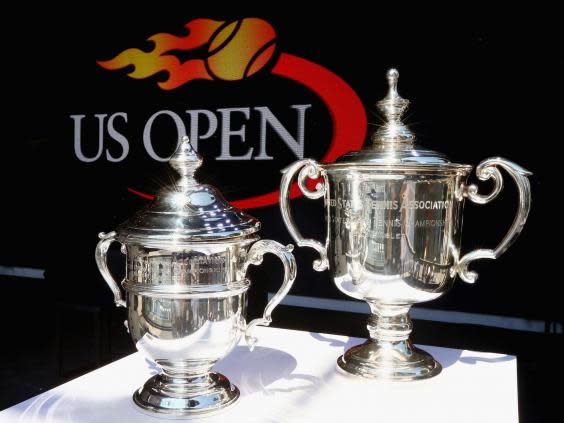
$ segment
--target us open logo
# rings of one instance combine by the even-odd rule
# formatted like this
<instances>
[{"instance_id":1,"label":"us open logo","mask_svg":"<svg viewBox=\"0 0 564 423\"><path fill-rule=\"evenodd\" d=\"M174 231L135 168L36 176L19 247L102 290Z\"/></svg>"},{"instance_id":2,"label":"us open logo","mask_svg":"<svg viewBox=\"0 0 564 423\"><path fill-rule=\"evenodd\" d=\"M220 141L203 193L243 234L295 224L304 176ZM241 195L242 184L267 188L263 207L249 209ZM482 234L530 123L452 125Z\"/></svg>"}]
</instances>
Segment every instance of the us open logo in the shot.
<instances>
[{"instance_id":1,"label":"us open logo","mask_svg":"<svg viewBox=\"0 0 564 423\"><path fill-rule=\"evenodd\" d=\"M284 52L277 52L276 32L268 22L259 18L247 18L231 22L207 19L194 19L183 26L188 35L179 36L167 33L159 33L147 38L153 47L148 52L137 48L126 49L110 60L100 60L96 64L109 71L128 70L127 76L134 79L155 78L157 86L164 91L173 91L196 80L239 82L268 71L271 75L287 79L306 88L317 96L328 109L332 122L332 136L321 162L331 162L344 153L362 147L366 132L366 114L360 99L347 83L331 71L306 59ZM267 106L187 110L182 114L166 109L157 111L146 120L143 130L143 142L146 153L154 160L166 161L169 157L160 157L153 146L152 129L154 122L161 119L172 120L180 137L188 133L196 150L200 141L220 133L221 151L216 160L273 160L267 150L266 129L272 129L299 160L304 157L306 115L311 104L292 104L296 119L296 130L292 134ZM74 149L76 157L83 162L92 162L103 159L112 162L118 162L126 158L129 151L129 139L116 129L116 123L126 124L128 120L127 112L94 115L99 133L96 153L87 155L83 152L82 139L83 123L88 116L81 114L70 115L74 126ZM231 144L235 139L244 140L245 135L240 128L231 128L231 117L236 113L249 119L252 114L260 121L259 147L249 147L245 154L232 154ZM238 208L253 208L275 204L278 200L278 191L274 191L231 201ZM103 154L105 134L121 147L121 155ZM154 198L149 194L129 186L129 192L148 198ZM193 50L200 52L197 58L181 59ZM291 198L301 195L296 184L291 191ZM155 77L164 73L166 79Z\"/></svg>"}]
</instances>

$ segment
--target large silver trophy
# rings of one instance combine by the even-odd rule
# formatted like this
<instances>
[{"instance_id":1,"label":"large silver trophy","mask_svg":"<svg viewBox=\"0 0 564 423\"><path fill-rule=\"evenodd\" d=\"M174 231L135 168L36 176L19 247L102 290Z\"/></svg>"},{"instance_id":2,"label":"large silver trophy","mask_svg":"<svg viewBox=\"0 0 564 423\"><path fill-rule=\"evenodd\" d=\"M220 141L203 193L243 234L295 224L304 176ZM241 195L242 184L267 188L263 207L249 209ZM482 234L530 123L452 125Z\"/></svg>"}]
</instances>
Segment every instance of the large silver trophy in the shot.
<instances>
[{"instance_id":1,"label":"large silver trophy","mask_svg":"<svg viewBox=\"0 0 564 423\"><path fill-rule=\"evenodd\" d=\"M270 240L259 240L257 233L261 225L256 219L229 205L215 187L200 184L194 177L195 170L201 165L201 159L191 146L188 138L184 136L169 163L180 175L178 182L162 189L152 204L108 234L101 233L96 250L96 261L102 275L114 293L116 305L128 308L127 326L137 348L160 366L162 373L150 378L133 396L134 402L143 410L173 417L192 415L206 415L232 404L239 396L239 391L225 376L211 371L213 365L228 354L236 345L244 332L249 346L255 342L251 332L254 325L269 325L271 312L290 289L296 276L296 267L291 245L285 246ZM247 266L261 264L264 253L273 253L281 259L284 267L284 281L279 291L267 304L263 317L246 323L246 293L251 283L246 277ZM106 255L112 241L122 243L121 251L126 254L127 270L122 285L127 293L127 302L123 299L119 286L108 270Z\"/></svg>"},{"instance_id":2,"label":"large silver trophy","mask_svg":"<svg viewBox=\"0 0 564 423\"><path fill-rule=\"evenodd\" d=\"M441 365L426 352L414 347L408 338L413 327L407 312L413 304L438 298L450 288L457 274L464 282L473 283L479 275L467 268L476 259L496 259L513 243L521 231L529 213L531 198L528 177L531 173L514 163L499 157L486 159L477 166L476 175L482 181L490 179L494 182L493 191L486 195L479 194L477 186L465 183L473 166L451 163L443 154L414 146L415 135L400 121L410 102L400 97L397 91L398 72L392 68L388 73L389 93L377 105L387 121L373 134L364 149L346 154L330 164L320 164L310 159L301 160L286 168L281 182L280 205L285 224L297 245L314 248L322 257L314 262L314 270L321 271L329 268L336 285L345 295L368 302L371 312L367 326L370 336L368 341L347 351L337 362L340 369L350 374L389 380L414 380L432 377L441 371ZM511 227L496 249L479 249L460 256L462 213L465 198L477 204L485 204L496 198L503 186L501 167L515 180L519 194L518 211ZM296 174L299 187L307 198L325 198L327 237L325 243L302 237L291 215L289 201L290 187ZM307 188L307 178L323 178L313 191Z\"/></svg>"}]
</instances>

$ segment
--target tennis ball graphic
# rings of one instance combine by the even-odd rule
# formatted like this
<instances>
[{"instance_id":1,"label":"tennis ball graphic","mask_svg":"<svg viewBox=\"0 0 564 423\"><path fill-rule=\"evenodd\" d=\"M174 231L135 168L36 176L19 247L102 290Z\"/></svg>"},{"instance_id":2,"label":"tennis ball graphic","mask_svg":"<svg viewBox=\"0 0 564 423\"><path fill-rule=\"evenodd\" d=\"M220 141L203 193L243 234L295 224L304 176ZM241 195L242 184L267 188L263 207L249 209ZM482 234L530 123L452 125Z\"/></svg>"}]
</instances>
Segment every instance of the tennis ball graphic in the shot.
<instances>
[{"instance_id":1,"label":"tennis ball graphic","mask_svg":"<svg viewBox=\"0 0 564 423\"><path fill-rule=\"evenodd\" d=\"M275 31L269 23L261 19L255 18L247 18L230 23L217 32L211 40L208 50L209 55L206 59L207 67L213 78L230 81L239 80L254 74L267 64L275 50Z\"/></svg>"}]
</instances>

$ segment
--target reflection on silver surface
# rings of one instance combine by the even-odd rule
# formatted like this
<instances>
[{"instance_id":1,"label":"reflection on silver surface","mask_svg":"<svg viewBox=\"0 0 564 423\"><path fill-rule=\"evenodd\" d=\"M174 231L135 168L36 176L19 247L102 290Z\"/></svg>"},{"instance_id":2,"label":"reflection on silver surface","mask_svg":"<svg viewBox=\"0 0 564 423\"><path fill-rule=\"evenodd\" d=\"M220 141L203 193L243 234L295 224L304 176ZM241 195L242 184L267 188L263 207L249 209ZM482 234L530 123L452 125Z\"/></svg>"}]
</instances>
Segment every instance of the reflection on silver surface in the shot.
<instances>
[{"instance_id":1,"label":"reflection on silver surface","mask_svg":"<svg viewBox=\"0 0 564 423\"><path fill-rule=\"evenodd\" d=\"M475 185L465 185L472 166L451 163L444 155L414 145L415 136L400 119L410 103L399 96L397 90L398 72L392 69L388 72L389 94L377 104L386 118L386 123L376 131L364 149L346 154L331 164L320 164L311 159L300 160L286 168L281 182L280 205L284 222L297 245L312 247L321 255L312 265L318 272L328 267L339 290L348 296L367 301L372 313L367 326L371 338L364 344L351 349L338 359L338 365L345 373L394 380L422 379L438 374L442 368L430 355L413 347L408 338L413 326L407 313L413 304L436 299L450 288L457 274L466 282L474 282L478 274L468 270L468 264L479 258L498 258L518 236L526 220L530 206L529 172L514 163L501 158L487 159L478 165L475 172L480 180L494 179L494 189L489 195L481 196ZM499 168L503 168L513 179L519 189L519 206L513 225L498 247L493 250L480 249L460 257L462 213L465 198L479 204L484 204L494 199L504 186ZM296 227L290 211L289 190L295 176L305 197L325 199L327 234L326 243L304 238ZM307 178L323 178L313 191L307 190L306 183Z\"/></svg>"},{"instance_id":2,"label":"reflection on silver surface","mask_svg":"<svg viewBox=\"0 0 564 423\"><path fill-rule=\"evenodd\" d=\"M244 333L250 348L256 341L251 332L256 325L270 325L272 311L290 289L296 276L296 267L291 245L285 246L270 240L260 240L256 233L261 226L257 220L228 204L214 187L199 184L193 175L202 162L185 136L169 162L182 177L173 185L162 189L154 203L108 234L101 233L96 252L96 261L102 275L114 294L116 305L128 308L127 328L138 349L160 366L162 373L152 377L133 395L133 400L142 410L172 417L192 415L208 415L234 403L239 396L239 391L225 376L211 371L212 366L232 351ZM266 253L275 254L283 262L284 279L278 293L269 301L261 318L246 323L246 294L251 282L246 277L248 266L261 264ZM121 282L127 293L124 302L119 286L110 273L106 261L107 250L113 241L120 242L126 258L126 278Z\"/></svg>"}]
</instances>

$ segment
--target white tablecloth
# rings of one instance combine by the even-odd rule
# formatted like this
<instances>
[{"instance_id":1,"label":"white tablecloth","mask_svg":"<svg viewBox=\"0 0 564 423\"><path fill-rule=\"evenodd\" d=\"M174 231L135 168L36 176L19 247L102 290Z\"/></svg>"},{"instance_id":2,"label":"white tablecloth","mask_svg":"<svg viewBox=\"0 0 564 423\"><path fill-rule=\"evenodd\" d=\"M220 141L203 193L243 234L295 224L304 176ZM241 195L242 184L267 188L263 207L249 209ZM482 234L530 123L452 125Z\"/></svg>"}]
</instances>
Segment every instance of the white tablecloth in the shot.
<instances>
[{"instance_id":1,"label":"white tablecloth","mask_svg":"<svg viewBox=\"0 0 564 423\"><path fill-rule=\"evenodd\" d=\"M252 353L241 343L231 354L216 365L215 369L224 374L240 388L241 396L237 403L223 412L210 417L196 419L206 423L225 422L263 423L284 422L380 422L487 423L518 422L516 357L506 355L424 346L443 366L442 374L429 380L413 382L390 383L346 377L336 371L336 359L346 349L363 341L362 339L272 328L256 328L259 342ZM164 420L139 413L131 399L132 393L149 377L157 371L155 365L136 353L101 368L12 407L0 412L0 423L32 422L37 423L96 423L162 422Z\"/></svg>"}]
</instances>

